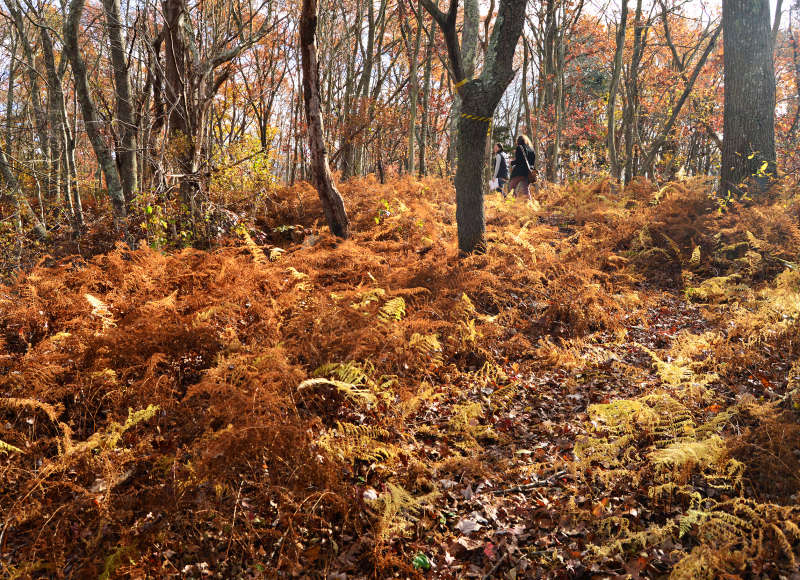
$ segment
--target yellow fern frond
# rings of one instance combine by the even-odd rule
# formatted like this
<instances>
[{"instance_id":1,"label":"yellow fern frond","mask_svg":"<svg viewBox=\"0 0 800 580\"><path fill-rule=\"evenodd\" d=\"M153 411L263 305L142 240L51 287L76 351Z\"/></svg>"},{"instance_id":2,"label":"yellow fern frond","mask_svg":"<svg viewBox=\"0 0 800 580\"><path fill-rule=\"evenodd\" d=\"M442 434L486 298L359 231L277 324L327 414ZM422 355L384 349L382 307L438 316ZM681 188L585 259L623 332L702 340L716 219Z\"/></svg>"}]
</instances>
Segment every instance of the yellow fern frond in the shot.
<instances>
[{"instance_id":1,"label":"yellow fern frond","mask_svg":"<svg viewBox=\"0 0 800 580\"><path fill-rule=\"evenodd\" d=\"M458 326L460 342L463 348L474 346L482 335L477 328L475 319L459 320Z\"/></svg>"},{"instance_id":2,"label":"yellow fern frond","mask_svg":"<svg viewBox=\"0 0 800 580\"><path fill-rule=\"evenodd\" d=\"M442 353L442 346L436 334L425 334L413 333L409 341L409 346L422 355L428 357L430 361L437 365L441 365L443 360Z\"/></svg>"},{"instance_id":3,"label":"yellow fern frond","mask_svg":"<svg viewBox=\"0 0 800 580\"><path fill-rule=\"evenodd\" d=\"M159 406L150 404L146 408L135 411L129 408L128 416L123 424L113 422L101 436L101 443L103 447L112 448L116 447L125 432L140 423L151 419L160 410Z\"/></svg>"},{"instance_id":4,"label":"yellow fern frond","mask_svg":"<svg viewBox=\"0 0 800 580\"><path fill-rule=\"evenodd\" d=\"M360 460L372 463L380 463L392 459L398 455L398 450L394 445L381 441L390 437L389 432L385 429L372 425L359 425L337 422L336 429L326 433L317 440L317 446L334 456L349 462Z\"/></svg>"},{"instance_id":5,"label":"yellow fern frond","mask_svg":"<svg viewBox=\"0 0 800 580\"><path fill-rule=\"evenodd\" d=\"M499 408L508 405L517 393L518 392L519 384L515 382L505 385L491 393L489 397L493 408Z\"/></svg>"},{"instance_id":6,"label":"yellow fern frond","mask_svg":"<svg viewBox=\"0 0 800 580\"><path fill-rule=\"evenodd\" d=\"M337 380L326 378L313 378L303 381L297 388L299 392L310 387L321 385L326 385L334 387L339 392L351 399L364 402L368 404L374 404L377 400L376 396L367 388L357 385Z\"/></svg>"},{"instance_id":7,"label":"yellow fern frond","mask_svg":"<svg viewBox=\"0 0 800 580\"><path fill-rule=\"evenodd\" d=\"M689 261L690 266L695 267L699 266L701 262L701 249L699 245L694 247L692 254Z\"/></svg>"},{"instance_id":8,"label":"yellow fern frond","mask_svg":"<svg viewBox=\"0 0 800 580\"><path fill-rule=\"evenodd\" d=\"M292 277L293 279L298 280L305 280L309 279L309 275L299 271L295 267L290 267L286 270Z\"/></svg>"},{"instance_id":9,"label":"yellow fern frond","mask_svg":"<svg viewBox=\"0 0 800 580\"><path fill-rule=\"evenodd\" d=\"M241 234L256 263L262 265L268 263L268 260L260 246L258 246L252 238L247 230L242 228Z\"/></svg>"},{"instance_id":10,"label":"yellow fern frond","mask_svg":"<svg viewBox=\"0 0 800 580\"><path fill-rule=\"evenodd\" d=\"M19 448L0 440L0 453L7 454L13 452L24 453L22 449Z\"/></svg>"},{"instance_id":11,"label":"yellow fern frond","mask_svg":"<svg viewBox=\"0 0 800 580\"><path fill-rule=\"evenodd\" d=\"M696 468L702 469L707 466L718 463L725 453L725 446L721 437L714 435L707 439L698 441L686 441L675 443L665 448L650 452L649 457L656 469L662 472L669 472L680 481L686 481L691 471Z\"/></svg>"},{"instance_id":12,"label":"yellow fern frond","mask_svg":"<svg viewBox=\"0 0 800 580\"><path fill-rule=\"evenodd\" d=\"M334 377L340 381L354 385L359 384L366 384L370 376L374 371L374 366L368 362L361 364L351 361L343 363L328 363L319 367L312 373L314 377Z\"/></svg>"},{"instance_id":13,"label":"yellow fern frond","mask_svg":"<svg viewBox=\"0 0 800 580\"><path fill-rule=\"evenodd\" d=\"M174 310L176 306L176 301L178 294L178 290L174 290L171 294L160 299L148 302L144 306L144 308L151 309L156 311L165 310Z\"/></svg>"},{"instance_id":14,"label":"yellow fern frond","mask_svg":"<svg viewBox=\"0 0 800 580\"><path fill-rule=\"evenodd\" d=\"M378 316L381 320L388 321L399 321L405 316L406 310L406 305L405 300L401 297L396 297L386 302L379 311Z\"/></svg>"},{"instance_id":15,"label":"yellow fern frond","mask_svg":"<svg viewBox=\"0 0 800 580\"><path fill-rule=\"evenodd\" d=\"M387 483L385 492L371 502L382 510L380 528L381 536L385 538L394 533L403 533L408 525L416 521L419 513L425 506L429 504L439 495L436 491L419 497L415 497L405 489L392 483Z\"/></svg>"}]
</instances>

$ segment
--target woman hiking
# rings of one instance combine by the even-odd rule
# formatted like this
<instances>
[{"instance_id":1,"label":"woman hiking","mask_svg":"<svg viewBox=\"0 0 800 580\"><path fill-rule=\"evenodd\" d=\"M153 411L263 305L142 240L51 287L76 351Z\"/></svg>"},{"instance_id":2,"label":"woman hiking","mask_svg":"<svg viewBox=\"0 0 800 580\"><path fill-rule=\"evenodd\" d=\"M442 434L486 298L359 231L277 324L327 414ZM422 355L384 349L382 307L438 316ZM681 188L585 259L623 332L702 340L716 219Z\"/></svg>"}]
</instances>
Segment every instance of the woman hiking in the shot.
<instances>
[{"instance_id":1,"label":"woman hiking","mask_svg":"<svg viewBox=\"0 0 800 580\"><path fill-rule=\"evenodd\" d=\"M509 190L514 192L514 196L518 198L523 191L528 200L532 199L528 188L531 180L531 175L534 171L535 163L535 154L530 140L524 134L517 137L517 146L515 152L515 156L512 165L511 178L509 184Z\"/></svg>"},{"instance_id":2,"label":"woman hiking","mask_svg":"<svg viewBox=\"0 0 800 580\"><path fill-rule=\"evenodd\" d=\"M498 191L505 197L504 185L509 178L509 173L507 160L502 143L496 143L494 146L494 171L492 177L492 191Z\"/></svg>"}]
</instances>

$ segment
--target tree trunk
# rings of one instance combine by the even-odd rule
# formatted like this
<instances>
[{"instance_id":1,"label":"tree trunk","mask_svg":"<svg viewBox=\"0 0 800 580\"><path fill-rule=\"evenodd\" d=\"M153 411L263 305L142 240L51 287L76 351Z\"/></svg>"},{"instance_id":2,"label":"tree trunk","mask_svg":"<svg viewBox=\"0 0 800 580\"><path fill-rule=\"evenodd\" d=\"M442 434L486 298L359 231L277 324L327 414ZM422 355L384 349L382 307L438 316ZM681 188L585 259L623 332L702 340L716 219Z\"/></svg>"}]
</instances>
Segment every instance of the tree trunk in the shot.
<instances>
[{"instance_id":1,"label":"tree trunk","mask_svg":"<svg viewBox=\"0 0 800 580\"><path fill-rule=\"evenodd\" d=\"M758 194L767 189L776 171L776 160L774 130L775 82L772 53L769 0L723 0L724 57L724 131L720 191L722 195L732 194L738 197L748 192Z\"/></svg>"},{"instance_id":2,"label":"tree trunk","mask_svg":"<svg viewBox=\"0 0 800 580\"><path fill-rule=\"evenodd\" d=\"M356 61L358 54L359 43L354 41L347 61L346 70L345 91L342 108L343 112L340 119L342 129L340 132L344 140L342 145L341 164L342 179L347 179L356 175L355 165L356 147L353 137L354 125L359 122L358 115L358 105L353 103L359 103L355 78L356 72ZM351 37L356 38L361 36L362 7L361 2L357 2L354 28ZM331 99L326 98L326 103L330 104ZM333 83L328 83L329 91ZM370 5L372 0L368 0Z\"/></svg>"},{"instance_id":3,"label":"tree trunk","mask_svg":"<svg viewBox=\"0 0 800 580\"><path fill-rule=\"evenodd\" d=\"M39 29L48 85L48 115L51 132L53 136L53 153L58 162L60 169L58 176L58 190L63 185L66 200L76 234L84 228L84 221L81 201L72 178L72 165L74 161L74 146L67 120L66 101L62 86L62 80L66 65L65 60L56 68L54 51L49 27L40 25Z\"/></svg>"},{"instance_id":4,"label":"tree trunk","mask_svg":"<svg viewBox=\"0 0 800 580\"><path fill-rule=\"evenodd\" d=\"M318 9L317 0L303 0L300 24L300 38L303 76L303 95L308 128L308 133L312 170L312 177L320 198L328 225L333 234L342 238L347 238L349 234L349 222L342 198L333 182L324 141L324 127L321 112L319 92L319 66L315 40L318 17Z\"/></svg>"},{"instance_id":5,"label":"tree trunk","mask_svg":"<svg viewBox=\"0 0 800 580\"><path fill-rule=\"evenodd\" d=\"M638 131L639 85L639 69L647 38L647 32L649 28L649 18L647 24L642 24L642 0L637 0L634 21L633 51L626 85L627 105L624 117L625 161L624 183L629 184L636 170L634 155L634 133Z\"/></svg>"},{"instance_id":6,"label":"tree trunk","mask_svg":"<svg viewBox=\"0 0 800 580\"><path fill-rule=\"evenodd\" d=\"M616 35L616 47L609 93L607 113L607 151L609 162L609 169L611 174L614 179L619 180L620 174L620 169L617 154L615 132L616 127L615 110L615 105L616 95L622 68L622 62L625 40L627 22L628 6L628 0L621 0L621 16Z\"/></svg>"},{"instance_id":7,"label":"tree trunk","mask_svg":"<svg viewBox=\"0 0 800 580\"><path fill-rule=\"evenodd\" d=\"M201 128L191 114L196 108L192 101L195 91L193 87L190 60L184 36L186 13L184 0L164 0L165 36L165 93L168 110L169 135L173 146L177 152L178 166L181 176L181 199L189 212L190 218L194 221L198 214L197 199L199 188L196 159L196 142L197 133Z\"/></svg>"},{"instance_id":8,"label":"tree trunk","mask_svg":"<svg viewBox=\"0 0 800 580\"><path fill-rule=\"evenodd\" d=\"M415 166L416 160L415 146L417 117L417 106L419 94L418 63L418 59L421 46L421 42L423 29L422 14L422 7L418 0L417 16L418 15L416 36L414 40L413 50L411 50L409 68L409 90L410 94L409 105L408 139L407 162L407 170L410 175L415 174L416 170Z\"/></svg>"},{"instance_id":9,"label":"tree trunk","mask_svg":"<svg viewBox=\"0 0 800 580\"><path fill-rule=\"evenodd\" d=\"M797 103L793 120L787 134L789 142L793 142L796 134L800 117L800 47L798 47L798 42L791 25L792 20L790 17L789 22L789 28L788 33L791 39L792 51L792 57L794 68L794 74L795 90Z\"/></svg>"},{"instance_id":10,"label":"tree trunk","mask_svg":"<svg viewBox=\"0 0 800 580\"><path fill-rule=\"evenodd\" d=\"M471 79L475 74L475 63L477 51L480 16L477 0L465 0L464 4L463 27L461 48L458 54L460 74L464 77L455 78L456 82L466 79ZM458 160L458 148L460 120L463 110L462 95L455 89L455 96L450 115L450 145L448 149L448 164L451 168L457 166ZM457 50L458 42L455 38L454 41L448 43L448 51L452 57L453 49Z\"/></svg>"},{"instance_id":11,"label":"tree trunk","mask_svg":"<svg viewBox=\"0 0 800 580\"><path fill-rule=\"evenodd\" d=\"M34 232L41 241L47 237L47 230L45 226L36 215L18 184L16 177L11 170L5 152L0 148L0 173L12 195L16 206L18 232L22 232L22 214L24 213L33 225ZM12 43L8 74L8 86L6 98L6 123L5 130L6 148L10 147L13 140L12 114L14 106L14 96L15 78L17 69L16 62L16 41Z\"/></svg>"},{"instance_id":12,"label":"tree trunk","mask_svg":"<svg viewBox=\"0 0 800 580\"><path fill-rule=\"evenodd\" d=\"M47 231L44 225L33 210L21 189L17 180L10 168L4 151L0 148L0 174L6 182L8 188L12 193L15 203L19 209L19 211L23 211L33 225L34 232L39 239L43 240L47 238Z\"/></svg>"},{"instance_id":13,"label":"tree trunk","mask_svg":"<svg viewBox=\"0 0 800 580\"><path fill-rule=\"evenodd\" d=\"M553 183L559 183L559 175L561 152L561 143L564 127L564 100L565 96L564 91L565 45L564 47L563 31L557 35L556 58L556 67L554 72L556 76L554 110L554 128L555 134L553 142L553 150L549 160L550 168L548 172Z\"/></svg>"},{"instance_id":14,"label":"tree trunk","mask_svg":"<svg viewBox=\"0 0 800 580\"><path fill-rule=\"evenodd\" d=\"M428 136L430 129L430 102L431 82L433 51L433 36L431 28L427 35L423 88L422 105L422 117L420 129L419 150L419 174L422 176L427 175L427 148Z\"/></svg>"},{"instance_id":15,"label":"tree trunk","mask_svg":"<svg viewBox=\"0 0 800 580\"><path fill-rule=\"evenodd\" d=\"M456 28L457 0L451 0L449 11L444 13L430 0L422 0L423 5L434 18L444 34L447 45L450 65L463 100L462 111L459 121L457 144L458 162L455 180L457 209L456 213L459 249L465 253L486 250L483 177L487 159L484 153L487 143L491 120L497 105L513 77L513 57L524 23L526 0L501 0L493 31L488 46L483 70L480 76L472 80L466 75L462 63L462 55L459 49Z\"/></svg>"},{"instance_id":16,"label":"tree trunk","mask_svg":"<svg viewBox=\"0 0 800 580\"><path fill-rule=\"evenodd\" d=\"M530 58L530 53L529 46L527 39L523 39L524 48L523 59L522 84L521 95L524 113L524 123L526 134L533 140L535 150L537 146L538 136L535 136L532 125L530 104L529 99L528 78L528 74Z\"/></svg>"},{"instance_id":17,"label":"tree trunk","mask_svg":"<svg viewBox=\"0 0 800 580\"><path fill-rule=\"evenodd\" d=\"M119 145L116 152L118 165L125 199L130 202L136 194L138 178L137 173L137 122L133 106L131 85L129 76L125 41L121 21L119 0L103 0L104 11L110 44L110 50L113 69L115 92L116 115L119 126Z\"/></svg>"},{"instance_id":18,"label":"tree trunk","mask_svg":"<svg viewBox=\"0 0 800 580\"><path fill-rule=\"evenodd\" d=\"M25 59L27 76L30 87L28 92L34 115L34 125L44 167L43 172L34 166L35 171L34 176L38 184L40 174L45 174L45 189L49 195L57 196L57 192L52 189L54 182L52 178L53 159L52 152L52 135L48 129L48 119L47 112L42 104L40 87L39 83L40 77L36 64L36 55L24 27L23 14L28 11L17 3L8 1L6 5L16 28Z\"/></svg>"},{"instance_id":19,"label":"tree trunk","mask_svg":"<svg viewBox=\"0 0 800 580\"><path fill-rule=\"evenodd\" d=\"M542 75L543 79L543 109L548 116L552 114L555 121L556 93L556 38L557 34L556 15L556 0L546 0L545 9L545 27L543 45ZM544 163L546 179L551 182L555 181L556 177L554 173L557 164L552 162L556 154L555 149L555 139L547 143Z\"/></svg>"},{"instance_id":20,"label":"tree trunk","mask_svg":"<svg viewBox=\"0 0 800 580\"><path fill-rule=\"evenodd\" d=\"M461 251L466 253L481 252L486 250L485 231L484 186L484 172L486 165L485 151L488 141L488 122L475 120L464 117L459 118L456 149L458 161L454 182L456 192L456 219L458 227L458 244ZM476 99L464 100L464 111L470 111L472 115L482 117L491 117L494 109L488 102L479 104Z\"/></svg>"},{"instance_id":21,"label":"tree trunk","mask_svg":"<svg viewBox=\"0 0 800 580\"><path fill-rule=\"evenodd\" d=\"M115 219L115 228L125 231L126 206L125 198L116 164L99 128L101 122L97 114L96 108L91 96L87 76L86 66L80 54L78 44L78 36L80 21L84 6L84 0L70 0L70 11L64 26L64 51L70 61L73 73L75 88L84 118L85 129L91 143L99 164L105 177Z\"/></svg>"}]
</instances>

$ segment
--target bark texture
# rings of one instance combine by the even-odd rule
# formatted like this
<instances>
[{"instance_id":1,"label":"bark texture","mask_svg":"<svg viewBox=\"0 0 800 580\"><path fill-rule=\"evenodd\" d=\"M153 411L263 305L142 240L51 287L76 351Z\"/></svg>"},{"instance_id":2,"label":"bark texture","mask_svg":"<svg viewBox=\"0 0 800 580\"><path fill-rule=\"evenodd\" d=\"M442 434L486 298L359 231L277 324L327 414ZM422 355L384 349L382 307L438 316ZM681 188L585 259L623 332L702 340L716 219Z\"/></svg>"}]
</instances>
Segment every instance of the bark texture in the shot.
<instances>
[{"instance_id":1,"label":"bark texture","mask_svg":"<svg viewBox=\"0 0 800 580\"><path fill-rule=\"evenodd\" d=\"M116 155L124 194L127 201L132 200L136 193L137 185L137 122L132 99L132 91L128 69L126 44L121 21L120 4L119 0L103 0L103 4L110 46L115 90L116 112L119 134Z\"/></svg>"},{"instance_id":2,"label":"bark texture","mask_svg":"<svg viewBox=\"0 0 800 580\"><path fill-rule=\"evenodd\" d=\"M622 0L621 5L621 15L616 34L616 47L612 75L610 83L607 113L607 150L610 172L613 178L619 180L620 174L620 167L617 153L615 108L616 96L622 69L622 63L626 32L628 9L628 0Z\"/></svg>"},{"instance_id":3,"label":"bark texture","mask_svg":"<svg viewBox=\"0 0 800 580\"><path fill-rule=\"evenodd\" d=\"M775 134L774 112L775 108L775 81L773 63L769 0L723 0L724 67L724 133L720 188L723 195L731 194L738 197L747 192L758 194L768 187L776 171Z\"/></svg>"},{"instance_id":4,"label":"bark texture","mask_svg":"<svg viewBox=\"0 0 800 580\"><path fill-rule=\"evenodd\" d=\"M300 28L300 38L303 76L303 94L305 110L308 126L308 135L311 158L312 179L320 197L328 226L333 234L342 238L347 238L349 234L349 222L342 198L333 182L324 141L324 129L321 111L319 87L319 67L315 40L318 17L318 7L317 0L303 0Z\"/></svg>"},{"instance_id":5,"label":"bark texture","mask_svg":"<svg viewBox=\"0 0 800 580\"><path fill-rule=\"evenodd\" d=\"M78 36L79 26L84 6L84 0L70 0L70 11L64 26L64 51L69 59L72 68L76 93L82 110L86 131L100 166L105 177L115 219L115 224L118 229L125 229L126 207L125 199L119 174L113 156L104 139L99 129L101 123L93 100L91 96L87 76L86 66L78 47Z\"/></svg>"}]
</instances>

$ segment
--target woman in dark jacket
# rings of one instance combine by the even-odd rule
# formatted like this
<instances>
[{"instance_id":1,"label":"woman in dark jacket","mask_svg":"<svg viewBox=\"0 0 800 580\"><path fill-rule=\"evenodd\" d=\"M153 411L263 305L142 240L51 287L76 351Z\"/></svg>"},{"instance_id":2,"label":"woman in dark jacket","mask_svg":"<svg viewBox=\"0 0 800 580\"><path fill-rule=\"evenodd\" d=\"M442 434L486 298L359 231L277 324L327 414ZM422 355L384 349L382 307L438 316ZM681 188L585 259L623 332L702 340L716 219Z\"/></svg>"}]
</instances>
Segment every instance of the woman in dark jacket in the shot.
<instances>
[{"instance_id":1,"label":"woman in dark jacket","mask_svg":"<svg viewBox=\"0 0 800 580\"><path fill-rule=\"evenodd\" d=\"M512 163L512 167L511 178L509 184L509 190L514 192L515 197L519 197L523 191L527 198L531 199L529 188L530 183L529 179L529 175L535 166L535 154L530 140L525 135L520 135L517 139L517 146L515 152L515 157Z\"/></svg>"},{"instance_id":2,"label":"woman in dark jacket","mask_svg":"<svg viewBox=\"0 0 800 580\"><path fill-rule=\"evenodd\" d=\"M493 179L497 180L495 191L500 191L505 199L505 194L504 187L509 178L509 172L506 157L501 143L496 143L494 146L494 155L495 153L494 164Z\"/></svg>"}]
</instances>

